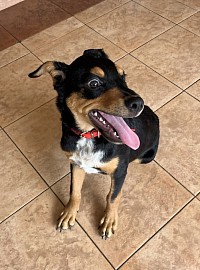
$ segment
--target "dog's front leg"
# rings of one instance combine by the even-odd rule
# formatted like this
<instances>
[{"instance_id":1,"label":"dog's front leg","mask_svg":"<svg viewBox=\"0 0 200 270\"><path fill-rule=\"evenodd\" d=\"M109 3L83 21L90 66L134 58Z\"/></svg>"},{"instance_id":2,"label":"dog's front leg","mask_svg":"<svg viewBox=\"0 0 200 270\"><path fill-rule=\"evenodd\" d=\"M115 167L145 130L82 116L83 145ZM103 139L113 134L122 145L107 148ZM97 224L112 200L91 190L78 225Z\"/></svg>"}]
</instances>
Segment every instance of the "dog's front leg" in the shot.
<instances>
[{"instance_id":1,"label":"dog's front leg","mask_svg":"<svg viewBox=\"0 0 200 270\"><path fill-rule=\"evenodd\" d=\"M62 231L62 229L69 229L74 225L76 216L79 209L81 198L81 192L82 186L85 176L85 172L78 166L74 164L71 164L71 178L70 193L70 197L69 201L65 207L64 211L62 212L60 217L58 221L58 226L56 227Z\"/></svg>"},{"instance_id":2,"label":"dog's front leg","mask_svg":"<svg viewBox=\"0 0 200 270\"><path fill-rule=\"evenodd\" d=\"M115 173L111 175L111 187L106 199L107 203L104 217L101 219L99 228L102 239L106 239L110 237L114 233L117 228L118 224L118 208L120 200L122 193L122 186L124 182L126 176L127 168L122 170L123 169L119 168L115 172Z\"/></svg>"}]
</instances>

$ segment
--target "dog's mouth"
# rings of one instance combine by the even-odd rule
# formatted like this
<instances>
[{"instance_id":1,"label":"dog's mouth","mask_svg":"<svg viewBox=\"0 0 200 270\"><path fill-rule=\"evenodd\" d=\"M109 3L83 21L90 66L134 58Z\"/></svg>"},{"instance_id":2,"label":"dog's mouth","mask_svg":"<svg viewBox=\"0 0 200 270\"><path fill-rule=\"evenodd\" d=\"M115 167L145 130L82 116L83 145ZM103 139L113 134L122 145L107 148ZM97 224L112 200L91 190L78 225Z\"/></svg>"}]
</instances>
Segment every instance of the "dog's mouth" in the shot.
<instances>
[{"instance_id":1,"label":"dog's mouth","mask_svg":"<svg viewBox=\"0 0 200 270\"><path fill-rule=\"evenodd\" d=\"M91 110L88 115L91 121L97 129L101 132L102 136L106 138L109 141L116 144L125 144L131 148L135 150L139 148L140 144L140 141L138 136L126 123L122 117L115 116L101 111L95 110Z\"/></svg>"}]
</instances>

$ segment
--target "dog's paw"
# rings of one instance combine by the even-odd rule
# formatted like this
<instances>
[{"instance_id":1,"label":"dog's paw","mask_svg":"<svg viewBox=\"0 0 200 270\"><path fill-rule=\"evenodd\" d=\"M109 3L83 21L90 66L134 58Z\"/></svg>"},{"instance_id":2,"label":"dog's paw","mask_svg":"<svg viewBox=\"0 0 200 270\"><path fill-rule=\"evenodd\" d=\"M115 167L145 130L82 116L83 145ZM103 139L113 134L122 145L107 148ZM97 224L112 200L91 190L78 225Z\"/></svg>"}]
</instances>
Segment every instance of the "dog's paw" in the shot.
<instances>
[{"instance_id":1,"label":"dog's paw","mask_svg":"<svg viewBox=\"0 0 200 270\"><path fill-rule=\"evenodd\" d=\"M117 228L118 222L118 216L117 211L106 211L105 216L101 219L99 227L99 231L102 238L106 240L106 239L111 237L115 232Z\"/></svg>"},{"instance_id":2,"label":"dog's paw","mask_svg":"<svg viewBox=\"0 0 200 270\"><path fill-rule=\"evenodd\" d=\"M57 230L60 230L60 233L63 230L71 229L74 226L76 217L78 211L77 207L73 205L73 204L69 202L66 206L64 210L61 214L58 220Z\"/></svg>"}]
</instances>

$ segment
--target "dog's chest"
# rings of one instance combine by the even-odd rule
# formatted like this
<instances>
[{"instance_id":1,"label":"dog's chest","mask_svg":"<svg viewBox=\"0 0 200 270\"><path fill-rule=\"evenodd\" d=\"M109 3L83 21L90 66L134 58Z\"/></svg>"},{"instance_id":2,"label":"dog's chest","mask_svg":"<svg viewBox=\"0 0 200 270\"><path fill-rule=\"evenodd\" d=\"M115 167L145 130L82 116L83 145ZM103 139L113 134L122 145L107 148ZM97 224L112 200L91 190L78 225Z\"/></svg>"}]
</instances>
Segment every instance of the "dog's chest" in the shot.
<instances>
[{"instance_id":1,"label":"dog's chest","mask_svg":"<svg viewBox=\"0 0 200 270\"><path fill-rule=\"evenodd\" d=\"M86 173L99 173L99 168L104 164L102 161L104 154L104 152L99 150L100 151L94 151L94 145L93 141L89 139L89 140L85 138L81 138L77 143L76 147L76 151L75 151L70 159L74 161L74 163L81 167L81 168L85 170Z\"/></svg>"}]
</instances>

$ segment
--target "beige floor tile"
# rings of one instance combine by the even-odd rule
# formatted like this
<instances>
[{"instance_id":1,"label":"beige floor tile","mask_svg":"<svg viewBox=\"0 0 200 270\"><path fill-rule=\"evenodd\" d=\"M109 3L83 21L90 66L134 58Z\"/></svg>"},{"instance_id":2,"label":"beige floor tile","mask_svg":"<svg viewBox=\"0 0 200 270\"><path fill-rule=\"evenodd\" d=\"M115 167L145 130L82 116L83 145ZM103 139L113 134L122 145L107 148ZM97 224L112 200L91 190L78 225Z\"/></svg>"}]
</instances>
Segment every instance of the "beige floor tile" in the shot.
<instances>
[{"instance_id":1,"label":"beige floor tile","mask_svg":"<svg viewBox=\"0 0 200 270\"><path fill-rule=\"evenodd\" d=\"M98 233L98 224L104 213L105 203L105 199L110 187L110 180L108 176L96 175L87 175L83 188L82 197L82 202L77 219L110 261L116 267L129 257L132 253L154 233L190 199L191 195L157 165L154 163L146 165L132 164L129 167L128 174L125 183L119 214L119 226L118 230L112 238L107 240L102 240ZM69 187L69 176L58 183L52 188L66 205L68 199Z\"/></svg>"},{"instance_id":2,"label":"beige floor tile","mask_svg":"<svg viewBox=\"0 0 200 270\"><path fill-rule=\"evenodd\" d=\"M200 79L199 81L187 89L187 92L194 96L196 98L200 100Z\"/></svg>"},{"instance_id":3,"label":"beige floor tile","mask_svg":"<svg viewBox=\"0 0 200 270\"><path fill-rule=\"evenodd\" d=\"M6 128L6 130L11 137L15 142L20 149L25 155L45 180L51 185L69 172L69 163L64 153L60 148L61 130L60 114L57 110L55 103L55 99L45 105L24 117ZM43 80L39 79L41 81Z\"/></svg>"},{"instance_id":4,"label":"beige floor tile","mask_svg":"<svg viewBox=\"0 0 200 270\"><path fill-rule=\"evenodd\" d=\"M152 270L167 270L171 269L192 270L198 270L200 265L199 257L200 255L200 214L199 216L200 208L200 202L195 199L184 209L165 227L153 238L134 256L120 269L123 270L141 270L145 269Z\"/></svg>"},{"instance_id":5,"label":"beige floor tile","mask_svg":"<svg viewBox=\"0 0 200 270\"><path fill-rule=\"evenodd\" d=\"M18 43L1 51L0 52L0 68L4 66L29 53L29 52L22 44Z\"/></svg>"},{"instance_id":6,"label":"beige floor tile","mask_svg":"<svg viewBox=\"0 0 200 270\"><path fill-rule=\"evenodd\" d=\"M75 15L76 18L85 23L86 23L95 19L107 13L121 5L122 5L130 0L105 0L107 1L103 1L95 5L94 5L87 9L83 11L76 14Z\"/></svg>"},{"instance_id":7,"label":"beige floor tile","mask_svg":"<svg viewBox=\"0 0 200 270\"><path fill-rule=\"evenodd\" d=\"M33 51L42 47L46 45L68 33L71 32L80 27L83 25L80 21L73 17L71 17L59 23L58 23L53 26L46 29L28 38L21 42L26 46L26 47L32 51Z\"/></svg>"},{"instance_id":8,"label":"beige floor tile","mask_svg":"<svg viewBox=\"0 0 200 270\"><path fill-rule=\"evenodd\" d=\"M179 2L180 2L197 10L200 10L200 1L198 0L179 0Z\"/></svg>"},{"instance_id":9,"label":"beige floor tile","mask_svg":"<svg viewBox=\"0 0 200 270\"><path fill-rule=\"evenodd\" d=\"M198 12L192 16L181 23L180 25L190 31L200 36L200 12Z\"/></svg>"},{"instance_id":10,"label":"beige floor tile","mask_svg":"<svg viewBox=\"0 0 200 270\"><path fill-rule=\"evenodd\" d=\"M145 8L131 1L123 6L113 11L88 24L102 35L106 37L120 47L128 52L135 49L168 29L174 25L167 20L159 16ZM148 26L148 32L147 29L147 24Z\"/></svg>"},{"instance_id":11,"label":"beige floor tile","mask_svg":"<svg viewBox=\"0 0 200 270\"><path fill-rule=\"evenodd\" d=\"M170 20L175 23L179 23L181 21L185 19L191 15L196 12L195 10L187 6L186 6L179 2L174 0L160 0L156 1L152 0L136 0L134 1L144 6L158 14Z\"/></svg>"},{"instance_id":12,"label":"beige floor tile","mask_svg":"<svg viewBox=\"0 0 200 270\"><path fill-rule=\"evenodd\" d=\"M1 232L0 236L1 244L0 248L1 252L0 269L8 269L25 270L30 269L39 270L43 269L64 270L77 270L88 269L86 270L101 269L109 270L113 269L78 225L75 230L71 230L68 234L60 233L55 230L55 222L57 218L57 214L61 211L62 207L59 201L51 191L47 191L39 197L2 224L1 225Z\"/></svg>"},{"instance_id":13,"label":"beige floor tile","mask_svg":"<svg viewBox=\"0 0 200 270\"><path fill-rule=\"evenodd\" d=\"M132 54L137 58L179 86L184 89L191 85L193 83L200 78L200 38L184 29L178 26L172 29L161 35L135 51Z\"/></svg>"},{"instance_id":14,"label":"beige floor tile","mask_svg":"<svg viewBox=\"0 0 200 270\"><path fill-rule=\"evenodd\" d=\"M160 146L156 158L157 162L163 166L168 171L179 181L190 190L193 194L197 194L200 190L200 168L199 164L200 156L200 135L199 131L200 121L200 103L192 97L185 93L183 93L158 111L157 113L160 119L161 131Z\"/></svg>"},{"instance_id":15,"label":"beige floor tile","mask_svg":"<svg viewBox=\"0 0 200 270\"><path fill-rule=\"evenodd\" d=\"M103 48L108 55L109 55L112 60L116 60L120 58L126 54L125 52L107 40L91 29L86 26L84 26L52 42L49 46L45 46L41 49L37 50L34 52L42 61L53 60L57 60L68 63L72 62L75 58L83 54L84 50L92 48Z\"/></svg>"},{"instance_id":16,"label":"beige floor tile","mask_svg":"<svg viewBox=\"0 0 200 270\"><path fill-rule=\"evenodd\" d=\"M51 79L43 76L43 80L33 80L28 77L28 74L39 66L42 63L34 56L30 54L0 69L0 91L2 96L1 99L1 106L0 125L3 127L9 124L43 104L57 95L51 88L49 91L50 86L52 88L52 84Z\"/></svg>"},{"instance_id":17,"label":"beige floor tile","mask_svg":"<svg viewBox=\"0 0 200 270\"><path fill-rule=\"evenodd\" d=\"M0 10L3 10L7 8L20 2L25 1L23 0L11 0L3 1L1 0L0 3Z\"/></svg>"},{"instance_id":18,"label":"beige floor tile","mask_svg":"<svg viewBox=\"0 0 200 270\"><path fill-rule=\"evenodd\" d=\"M20 152L12 142L2 130L0 130L0 177L1 181L0 190L0 199L1 203L0 214L0 222L16 211L21 207L47 188L47 187L43 181Z\"/></svg>"},{"instance_id":19,"label":"beige floor tile","mask_svg":"<svg viewBox=\"0 0 200 270\"><path fill-rule=\"evenodd\" d=\"M141 95L147 105L151 107L154 110L156 110L182 91L181 89L177 87L155 72L146 66L136 59L129 55L116 62L117 65L124 69L126 74L127 74L126 79L129 87Z\"/></svg>"}]
</instances>

